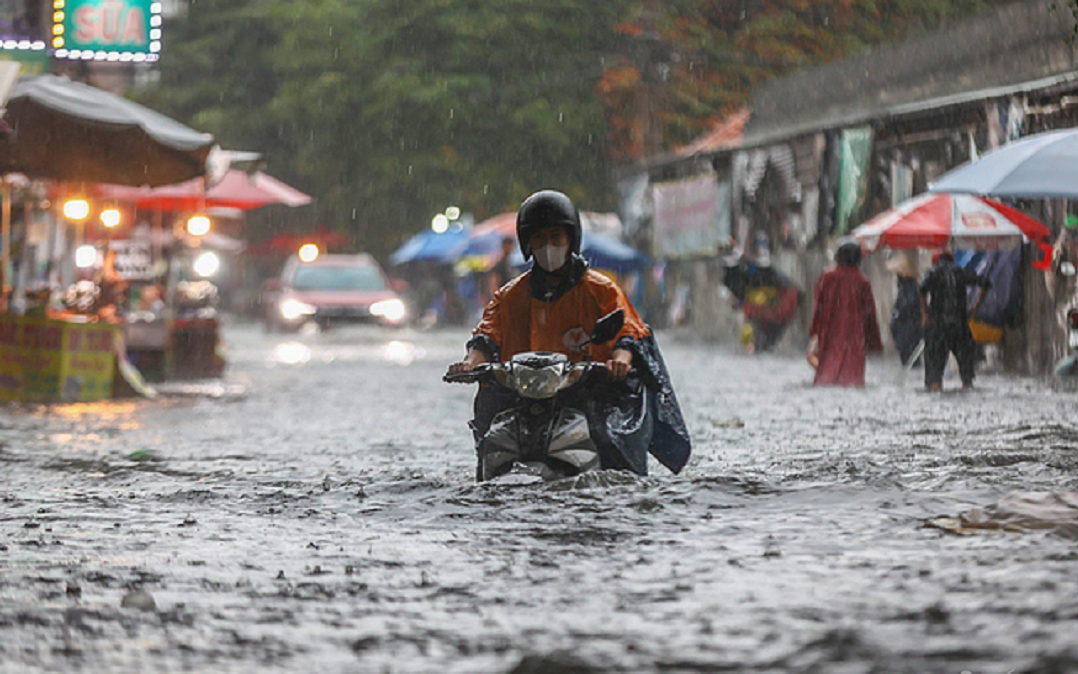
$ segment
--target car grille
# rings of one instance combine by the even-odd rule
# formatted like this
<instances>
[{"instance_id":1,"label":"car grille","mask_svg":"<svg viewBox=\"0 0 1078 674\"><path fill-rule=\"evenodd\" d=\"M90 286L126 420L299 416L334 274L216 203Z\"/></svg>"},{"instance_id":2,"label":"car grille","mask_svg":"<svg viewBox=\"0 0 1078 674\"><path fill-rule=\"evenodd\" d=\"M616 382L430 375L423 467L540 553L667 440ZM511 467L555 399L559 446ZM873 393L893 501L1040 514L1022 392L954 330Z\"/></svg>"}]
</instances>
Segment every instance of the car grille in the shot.
<instances>
[{"instance_id":1,"label":"car grille","mask_svg":"<svg viewBox=\"0 0 1078 674\"><path fill-rule=\"evenodd\" d=\"M371 318L369 308L363 307L321 307L316 310L316 318L347 320L365 320Z\"/></svg>"}]
</instances>

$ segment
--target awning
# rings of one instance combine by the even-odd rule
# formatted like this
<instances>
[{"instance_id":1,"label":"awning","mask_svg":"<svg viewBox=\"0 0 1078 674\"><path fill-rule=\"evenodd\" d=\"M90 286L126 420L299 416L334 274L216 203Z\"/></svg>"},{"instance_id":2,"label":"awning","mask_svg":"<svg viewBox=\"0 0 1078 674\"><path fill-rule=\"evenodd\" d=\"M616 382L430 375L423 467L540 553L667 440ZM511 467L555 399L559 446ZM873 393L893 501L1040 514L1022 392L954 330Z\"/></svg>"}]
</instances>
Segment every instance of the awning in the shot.
<instances>
[{"instance_id":1,"label":"awning","mask_svg":"<svg viewBox=\"0 0 1078 674\"><path fill-rule=\"evenodd\" d=\"M32 177L72 182L113 183L127 185L161 185L178 183L204 174L206 158L213 144L213 136L192 129L168 117L114 94L55 75L22 77L9 98L4 119L14 130L13 136L0 142L0 171L24 173Z\"/></svg>"}]
</instances>

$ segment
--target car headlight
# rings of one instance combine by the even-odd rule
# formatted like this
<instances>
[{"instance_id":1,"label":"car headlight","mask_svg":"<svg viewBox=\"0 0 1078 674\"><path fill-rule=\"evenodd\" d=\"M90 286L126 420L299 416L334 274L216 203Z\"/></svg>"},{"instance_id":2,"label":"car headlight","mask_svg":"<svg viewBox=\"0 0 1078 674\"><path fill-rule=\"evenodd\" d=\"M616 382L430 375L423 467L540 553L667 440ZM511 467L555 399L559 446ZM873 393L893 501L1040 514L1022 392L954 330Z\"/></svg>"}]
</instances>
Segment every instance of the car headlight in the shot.
<instances>
[{"instance_id":1,"label":"car headlight","mask_svg":"<svg viewBox=\"0 0 1078 674\"><path fill-rule=\"evenodd\" d=\"M565 386L567 377L561 364L538 368L524 367L513 367L510 377L512 387L520 396L532 399L550 398Z\"/></svg>"},{"instance_id":2,"label":"car headlight","mask_svg":"<svg viewBox=\"0 0 1078 674\"><path fill-rule=\"evenodd\" d=\"M391 322L396 322L401 320L405 317L406 309L404 303L399 299L389 299L374 303L370 308L371 315L383 318Z\"/></svg>"},{"instance_id":3,"label":"car headlight","mask_svg":"<svg viewBox=\"0 0 1078 674\"><path fill-rule=\"evenodd\" d=\"M287 320L294 320L304 316L309 316L316 313L316 308L309 304L293 299L287 299L280 304L279 309L282 317Z\"/></svg>"}]
</instances>

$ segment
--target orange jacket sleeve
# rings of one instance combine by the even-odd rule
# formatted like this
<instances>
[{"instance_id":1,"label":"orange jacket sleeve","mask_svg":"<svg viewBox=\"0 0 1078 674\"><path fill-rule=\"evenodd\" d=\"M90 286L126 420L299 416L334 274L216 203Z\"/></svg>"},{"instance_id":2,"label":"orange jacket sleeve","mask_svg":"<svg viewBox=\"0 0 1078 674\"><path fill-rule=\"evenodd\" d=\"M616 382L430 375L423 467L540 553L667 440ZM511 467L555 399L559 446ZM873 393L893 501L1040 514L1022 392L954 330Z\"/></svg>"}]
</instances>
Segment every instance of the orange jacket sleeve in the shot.
<instances>
[{"instance_id":1,"label":"orange jacket sleeve","mask_svg":"<svg viewBox=\"0 0 1078 674\"><path fill-rule=\"evenodd\" d=\"M619 308L623 309L625 316L625 322L614 343L624 338L639 339L649 336L650 332L622 290L611 280L595 272L589 272L585 279L592 289L592 293L600 308L600 316L605 315Z\"/></svg>"}]
</instances>

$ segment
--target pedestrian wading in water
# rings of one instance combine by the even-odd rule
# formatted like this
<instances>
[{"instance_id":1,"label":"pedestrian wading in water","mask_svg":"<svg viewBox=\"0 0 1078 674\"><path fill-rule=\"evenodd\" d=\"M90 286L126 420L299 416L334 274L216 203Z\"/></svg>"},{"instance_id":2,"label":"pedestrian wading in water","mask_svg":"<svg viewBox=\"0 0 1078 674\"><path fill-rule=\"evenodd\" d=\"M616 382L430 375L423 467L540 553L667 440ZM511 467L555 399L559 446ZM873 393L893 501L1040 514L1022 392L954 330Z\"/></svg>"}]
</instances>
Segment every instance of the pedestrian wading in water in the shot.
<instances>
[{"instance_id":1,"label":"pedestrian wading in water","mask_svg":"<svg viewBox=\"0 0 1078 674\"><path fill-rule=\"evenodd\" d=\"M822 275L815 288L815 308L811 332L811 341L808 354L810 362L817 361L814 385L863 386L865 381L866 352L881 352L882 344L870 282L860 270L861 248L856 242L846 242L839 246L835 256L836 266Z\"/></svg>"},{"instance_id":2,"label":"pedestrian wading in water","mask_svg":"<svg viewBox=\"0 0 1078 674\"><path fill-rule=\"evenodd\" d=\"M895 274L897 287L896 298L891 315L890 326L891 334L903 365L912 366L911 360L923 337L922 330L922 321L917 270L908 253L896 251L886 263L886 268Z\"/></svg>"},{"instance_id":3,"label":"pedestrian wading in water","mask_svg":"<svg viewBox=\"0 0 1078 674\"><path fill-rule=\"evenodd\" d=\"M978 308L991 284L987 278L956 265L953 254L946 250L933 256L933 266L919 287L925 343L924 356L926 389L937 392L942 389L943 373L949 353L954 353L959 366L959 372L964 389L972 387L977 349L969 324L971 316L975 316ZM971 311L967 309L967 288L974 285L982 288Z\"/></svg>"}]
</instances>

